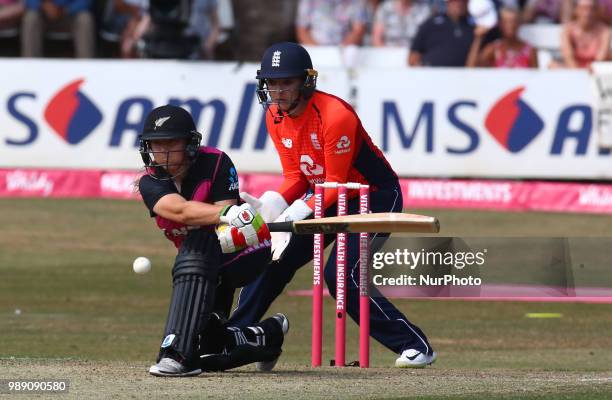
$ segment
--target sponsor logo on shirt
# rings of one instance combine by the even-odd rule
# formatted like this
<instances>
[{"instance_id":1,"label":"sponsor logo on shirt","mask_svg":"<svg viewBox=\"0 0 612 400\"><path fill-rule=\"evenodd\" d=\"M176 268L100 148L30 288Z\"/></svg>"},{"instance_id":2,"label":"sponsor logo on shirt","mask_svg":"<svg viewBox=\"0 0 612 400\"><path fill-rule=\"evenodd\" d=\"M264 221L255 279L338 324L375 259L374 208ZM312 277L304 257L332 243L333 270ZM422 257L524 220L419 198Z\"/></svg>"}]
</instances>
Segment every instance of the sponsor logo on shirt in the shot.
<instances>
[{"instance_id":1,"label":"sponsor logo on shirt","mask_svg":"<svg viewBox=\"0 0 612 400\"><path fill-rule=\"evenodd\" d=\"M308 155L301 155L300 160L300 170L305 176L322 175L325 169L320 165L315 163L313 159Z\"/></svg>"},{"instance_id":2,"label":"sponsor logo on shirt","mask_svg":"<svg viewBox=\"0 0 612 400\"><path fill-rule=\"evenodd\" d=\"M238 177L236 169L233 166L229 171L229 185L228 190L230 191L234 191L239 189L239 184Z\"/></svg>"},{"instance_id":3,"label":"sponsor logo on shirt","mask_svg":"<svg viewBox=\"0 0 612 400\"><path fill-rule=\"evenodd\" d=\"M282 138L282 142L285 147L290 149L291 147L292 149L292 139L288 138Z\"/></svg>"},{"instance_id":4,"label":"sponsor logo on shirt","mask_svg":"<svg viewBox=\"0 0 612 400\"><path fill-rule=\"evenodd\" d=\"M316 132L312 132L310 135L311 140L313 148L317 150L321 150L322 147L321 146L318 140L317 134Z\"/></svg>"},{"instance_id":5,"label":"sponsor logo on shirt","mask_svg":"<svg viewBox=\"0 0 612 400\"><path fill-rule=\"evenodd\" d=\"M335 154L341 154L345 153L350 152L350 147L351 143L347 136L342 136L336 144L336 149Z\"/></svg>"}]
</instances>

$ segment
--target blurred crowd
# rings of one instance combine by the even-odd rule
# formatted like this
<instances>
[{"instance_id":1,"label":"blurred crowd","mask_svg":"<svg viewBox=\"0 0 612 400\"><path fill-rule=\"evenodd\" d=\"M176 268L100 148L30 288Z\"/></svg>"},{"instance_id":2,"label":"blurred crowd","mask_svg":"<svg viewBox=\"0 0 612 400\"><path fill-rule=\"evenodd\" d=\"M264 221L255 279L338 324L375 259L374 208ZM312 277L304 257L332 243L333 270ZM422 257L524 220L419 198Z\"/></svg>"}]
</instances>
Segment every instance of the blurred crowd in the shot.
<instances>
[{"instance_id":1,"label":"blurred crowd","mask_svg":"<svg viewBox=\"0 0 612 400\"><path fill-rule=\"evenodd\" d=\"M257 60L256 54L275 41L290 40L311 46L363 46L404 48L409 50L407 64L414 66L449 66L527 68L538 67L537 48L518 36L521 24L558 24L560 52L546 67L555 68L588 68L592 62L612 59L610 48L610 25L612 21L612 0L274 0L270 1L214 0L0 0L0 41L6 49L12 42L18 55L25 57L72 56L80 58L166 58L240 60ZM219 14L232 21L223 24ZM68 44L62 48L54 43Z\"/></svg>"}]
</instances>

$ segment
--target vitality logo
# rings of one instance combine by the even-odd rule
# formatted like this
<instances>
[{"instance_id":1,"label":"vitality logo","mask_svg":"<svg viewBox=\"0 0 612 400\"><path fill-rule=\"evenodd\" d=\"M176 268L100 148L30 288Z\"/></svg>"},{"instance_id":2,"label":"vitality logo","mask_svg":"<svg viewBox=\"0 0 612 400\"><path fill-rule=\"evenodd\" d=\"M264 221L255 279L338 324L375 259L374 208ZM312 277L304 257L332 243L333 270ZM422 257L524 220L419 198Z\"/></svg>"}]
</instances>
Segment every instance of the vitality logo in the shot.
<instances>
[{"instance_id":1,"label":"vitality logo","mask_svg":"<svg viewBox=\"0 0 612 400\"><path fill-rule=\"evenodd\" d=\"M521 86L505 95L493 105L485 120L485 127L498 143L508 150L513 153L518 153L528 145L542 130L544 126L543 121L535 111L524 101L520 97L525 88Z\"/></svg>"},{"instance_id":2,"label":"vitality logo","mask_svg":"<svg viewBox=\"0 0 612 400\"><path fill-rule=\"evenodd\" d=\"M44 112L44 118L58 136L71 145L75 145L79 143L89 135L98 125L102 119L102 114L92 101L79 89L84 81L83 79L78 79L70 83L63 88L49 101Z\"/></svg>"}]
</instances>

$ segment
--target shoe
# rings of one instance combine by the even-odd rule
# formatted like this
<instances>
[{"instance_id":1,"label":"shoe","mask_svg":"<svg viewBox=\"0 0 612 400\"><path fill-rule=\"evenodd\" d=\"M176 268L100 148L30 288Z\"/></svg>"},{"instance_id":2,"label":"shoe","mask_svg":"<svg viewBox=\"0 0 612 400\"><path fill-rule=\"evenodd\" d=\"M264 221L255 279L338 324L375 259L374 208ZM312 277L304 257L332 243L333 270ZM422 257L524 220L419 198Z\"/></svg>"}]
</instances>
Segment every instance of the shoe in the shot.
<instances>
[{"instance_id":1,"label":"shoe","mask_svg":"<svg viewBox=\"0 0 612 400\"><path fill-rule=\"evenodd\" d=\"M150 367L149 372L150 374L155 376L172 377L185 377L198 375L202 373L202 369L195 369L191 370L186 367L179 362L169 357L166 357L161 359L158 363Z\"/></svg>"},{"instance_id":2,"label":"shoe","mask_svg":"<svg viewBox=\"0 0 612 400\"><path fill-rule=\"evenodd\" d=\"M267 372L272 371L281 356L273 358L275 359L268 361L261 361L256 363L256 369L261 372ZM270 317L275 320L280 324L283 336L287 334L289 330L289 320L283 313L278 313Z\"/></svg>"},{"instance_id":3,"label":"shoe","mask_svg":"<svg viewBox=\"0 0 612 400\"><path fill-rule=\"evenodd\" d=\"M431 356L427 354L415 349L409 349L403 351L400 356L395 362L395 366L399 368L424 368L425 366L433 364L435 361L437 356L434 351Z\"/></svg>"}]
</instances>

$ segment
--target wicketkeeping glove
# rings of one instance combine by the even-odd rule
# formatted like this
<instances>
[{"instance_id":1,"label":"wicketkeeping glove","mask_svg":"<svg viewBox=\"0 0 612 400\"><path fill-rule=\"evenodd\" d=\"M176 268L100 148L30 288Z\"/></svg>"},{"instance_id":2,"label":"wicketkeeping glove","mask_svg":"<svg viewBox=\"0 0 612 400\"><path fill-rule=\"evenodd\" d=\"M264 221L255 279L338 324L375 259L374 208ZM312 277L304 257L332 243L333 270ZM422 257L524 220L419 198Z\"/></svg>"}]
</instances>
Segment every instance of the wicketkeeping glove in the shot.
<instances>
[{"instance_id":1,"label":"wicketkeeping glove","mask_svg":"<svg viewBox=\"0 0 612 400\"><path fill-rule=\"evenodd\" d=\"M288 206L288 204L284 198L280 193L273 191L266 191L259 199L246 192L241 192L240 196L242 200L251 205L255 210L261 214L266 223L275 221L279 216Z\"/></svg>"},{"instance_id":2,"label":"wicketkeeping glove","mask_svg":"<svg viewBox=\"0 0 612 400\"><path fill-rule=\"evenodd\" d=\"M291 204L276 220L275 222L297 221L302 220L311 215L312 211L308 205L303 200L299 199ZM272 254L272 260L275 261L280 260L290 241L292 233L286 232L273 232L271 241L272 247L271 246Z\"/></svg>"}]
</instances>

